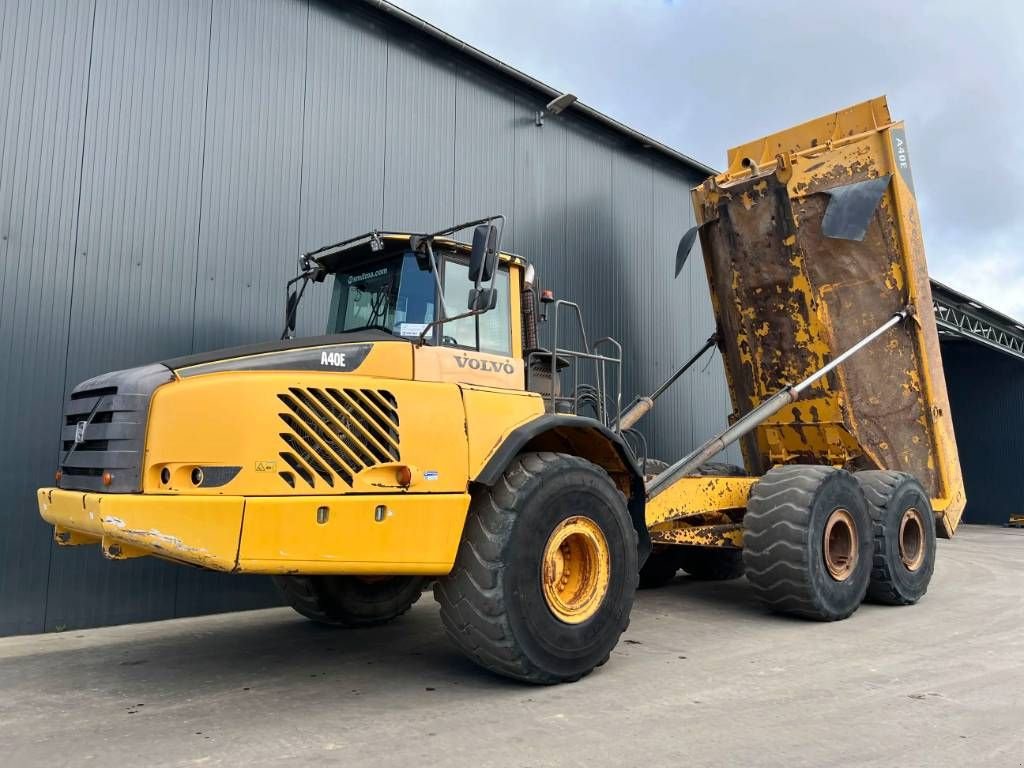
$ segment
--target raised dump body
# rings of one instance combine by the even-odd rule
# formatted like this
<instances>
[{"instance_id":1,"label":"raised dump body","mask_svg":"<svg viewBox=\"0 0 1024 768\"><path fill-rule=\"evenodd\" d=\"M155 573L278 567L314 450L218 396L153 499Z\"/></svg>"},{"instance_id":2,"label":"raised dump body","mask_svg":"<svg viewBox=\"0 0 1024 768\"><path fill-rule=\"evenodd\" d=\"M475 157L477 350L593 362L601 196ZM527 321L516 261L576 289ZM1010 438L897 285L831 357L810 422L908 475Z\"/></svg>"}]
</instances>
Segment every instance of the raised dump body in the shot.
<instances>
[{"instance_id":1,"label":"raised dump body","mask_svg":"<svg viewBox=\"0 0 1024 768\"><path fill-rule=\"evenodd\" d=\"M749 473L760 476L777 464L829 464L853 470L888 469L913 473L931 497L940 536L952 536L964 508L965 498L944 377L904 126L891 120L884 96L730 150L727 170L693 190L693 200L735 414L745 414L784 387L804 379L907 307L913 316L811 386L804 395L743 438L742 449Z\"/></svg>"}]
</instances>

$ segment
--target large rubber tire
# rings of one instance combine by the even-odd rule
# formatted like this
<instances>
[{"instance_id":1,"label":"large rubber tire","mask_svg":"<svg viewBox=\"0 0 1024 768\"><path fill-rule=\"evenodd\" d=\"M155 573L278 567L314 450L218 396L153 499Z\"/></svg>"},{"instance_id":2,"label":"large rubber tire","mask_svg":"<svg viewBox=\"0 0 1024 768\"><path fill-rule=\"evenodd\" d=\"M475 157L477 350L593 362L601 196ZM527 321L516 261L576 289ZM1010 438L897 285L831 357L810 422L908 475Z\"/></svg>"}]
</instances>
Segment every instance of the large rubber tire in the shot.
<instances>
[{"instance_id":1,"label":"large rubber tire","mask_svg":"<svg viewBox=\"0 0 1024 768\"><path fill-rule=\"evenodd\" d=\"M743 556L747 577L757 597L772 610L813 620L832 621L846 618L857 609L865 597L872 566L871 520L864 494L854 476L844 470L818 466L792 465L773 468L753 487L744 518L744 543ZM832 576L826 563L825 530L829 520L837 510L846 510L849 516L850 570L841 580Z\"/></svg>"},{"instance_id":2,"label":"large rubber tire","mask_svg":"<svg viewBox=\"0 0 1024 768\"><path fill-rule=\"evenodd\" d=\"M495 673L537 685L576 681L606 661L627 626L637 584L637 536L622 495L604 470L578 457L554 453L525 453L516 458L493 488L481 488L474 495L452 573L434 585L447 635L470 659ZM595 613L580 623L565 623L549 608L542 582L543 555L550 536L563 522L575 516L585 516L598 525L607 542L609 567L607 589Z\"/></svg>"},{"instance_id":3,"label":"large rubber tire","mask_svg":"<svg viewBox=\"0 0 1024 768\"><path fill-rule=\"evenodd\" d=\"M736 477L743 477L747 476L745 469L736 465L723 462L707 462L699 467L694 474L701 476Z\"/></svg>"},{"instance_id":4,"label":"large rubber tire","mask_svg":"<svg viewBox=\"0 0 1024 768\"><path fill-rule=\"evenodd\" d=\"M363 627L379 625L390 621L405 613L419 599L429 580L422 577L400 576L368 579L352 576L275 576L274 581L286 601L295 611L309 619L322 624L341 627Z\"/></svg>"},{"instance_id":5,"label":"large rubber tire","mask_svg":"<svg viewBox=\"0 0 1024 768\"><path fill-rule=\"evenodd\" d=\"M717 547L680 546L678 554L678 566L692 577L699 580L714 581L733 580L743 576L745 572L742 550L733 548Z\"/></svg>"},{"instance_id":6,"label":"large rubber tire","mask_svg":"<svg viewBox=\"0 0 1024 768\"><path fill-rule=\"evenodd\" d=\"M726 580L738 578L744 573L741 551L728 549L712 549L679 545L670 545L657 548L650 555L640 570L639 589L658 589L673 580L681 568L695 578L703 580ZM710 462L699 467L695 474L703 476L717 476L738 477L746 474L743 468L728 463ZM655 459L646 459L644 470L647 481L667 469L669 463Z\"/></svg>"},{"instance_id":7,"label":"large rubber tire","mask_svg":"<svg viewBox=\"0 0 1024 768\"><path fill-rule=\"evenodd\" d=\"M889 605L908 605L916 603L926 593L933 573L936 553L936 532L934 516L928 496L918 481L910 474L891 471L863 471L855 474L868 502L873 527L874 555L867 598L871 602ZM920 563L911 562L913 570L903 561L900 544L901 522L905 514L916 509L919 514L914 518L920 522Z\"/></svg>"},{"instance_id":8,"label":"large rubber tire","mask_svg":"<svg viewBox=\"0 0 1024 768\"><path fill-rule=\"evenodd\" d=\"M722 462L707 462L699 467L694 474L701 476L717 476L740 477L746 476L745 470L739 466ZM670 466L667 462L656 459L646 459L644 469L645 478L649 480L664 471Z\"/></svg>"},{"instance_id":9,"label":"large rubber tire","mask_svg":"<svg viewBox=\"0 0 1024 768\"><path fill-rule=\"evenodd\" d=\"M742 577L745 572L742 550L738 549L719 547L710 548L706 547L687 546L679 548L679 567L694 579L712 581L732 580ZM745 477L747 473L743 467L723 462L707 462L697 469L696 474L702 476L729 477Z\"/></svg>"}]
</instances>

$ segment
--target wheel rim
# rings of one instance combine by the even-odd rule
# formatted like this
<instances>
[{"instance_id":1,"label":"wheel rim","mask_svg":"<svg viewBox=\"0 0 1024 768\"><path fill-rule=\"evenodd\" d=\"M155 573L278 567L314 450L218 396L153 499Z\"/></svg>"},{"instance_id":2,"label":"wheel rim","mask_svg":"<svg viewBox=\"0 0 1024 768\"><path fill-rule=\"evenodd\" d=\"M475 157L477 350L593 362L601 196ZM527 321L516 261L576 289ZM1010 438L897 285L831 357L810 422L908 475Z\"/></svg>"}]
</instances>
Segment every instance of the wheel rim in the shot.
<instances>
[{"instance_id":1,"label":"wheel rim","mask_svg":"<svg viewBox=\"0 0 1024 768\"><path fill-rule=\"evenodd\" d=\"M920 568L925 558L925 540L923 519L919 510L915 508L909 508L904 513L901 519L899 531L899 552L901 560L906 568L912 572Z\"/></svg>"},{"instance_id":2,"label":"wheel rim","mask_svg":"<svg viewBox=\"0 0 1024 768\"><path fill-rule=\"evenodd\" d=\"M541 573L544 596L549 609L555 617L566 623L573 624L584 622L597 612L608 590L610 567L610 557L606 537L598 525L591 519L583 516L573 516L561 522L552 533L545 547Z\"/></svg>"},{"instance_id":3,"label":"wheel rim","mask_svg":"<svg viewBox=\"0 0 1024 768\"><path fill-rule=\"evenodd\" d=\"M832 512L827 521L824 533L824 556L827 569L831 577L837 581L844 581L848 579L855 569L858 557L856 524L850 512L843 508L838 508Z\"/></svg>"}]
</instances>

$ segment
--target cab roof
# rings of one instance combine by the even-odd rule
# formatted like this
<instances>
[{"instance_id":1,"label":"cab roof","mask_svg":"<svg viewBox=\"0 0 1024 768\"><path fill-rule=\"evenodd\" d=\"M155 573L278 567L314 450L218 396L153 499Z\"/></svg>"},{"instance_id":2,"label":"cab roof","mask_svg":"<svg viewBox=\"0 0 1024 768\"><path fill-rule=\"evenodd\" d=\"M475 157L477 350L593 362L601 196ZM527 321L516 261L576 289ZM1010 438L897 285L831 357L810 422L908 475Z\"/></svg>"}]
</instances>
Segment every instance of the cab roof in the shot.
<instances>
[{"instance_id":1,"label":"cab roof","mask_svg":"<svg viewBox=\"0 0 1024 768\"><path fill-rule=\"evenodd\" d=\"M413 238L421 238L430 239L434 248L469 254L472 245L454 239L422 233L413 233L372 231L338 243L325 246L305 254L306 258L314 261L330 273L335 272L347 265L397 255L409 249ZM499 258L502 262L525 266L527 261L522 257L512 253L500 251Z\"/></svg>"}]
</instances>

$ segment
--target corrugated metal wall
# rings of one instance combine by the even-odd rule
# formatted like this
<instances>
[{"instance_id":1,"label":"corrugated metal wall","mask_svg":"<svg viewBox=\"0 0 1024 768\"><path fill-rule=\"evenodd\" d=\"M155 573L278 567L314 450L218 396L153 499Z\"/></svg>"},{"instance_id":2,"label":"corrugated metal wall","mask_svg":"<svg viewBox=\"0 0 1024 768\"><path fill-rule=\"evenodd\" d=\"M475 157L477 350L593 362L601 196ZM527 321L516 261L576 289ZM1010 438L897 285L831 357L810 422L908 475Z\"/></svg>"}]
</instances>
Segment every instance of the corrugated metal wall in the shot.
<instances>
[{"instance_id":1,"label":"corrugated metal wall","mask_svg":"<svg viewBox=\"0 0 1024 768\"><path fill-rule=\"evenodd\" d=\"M220 576L147 559L108 564L95 548L56 549L35 508L34 488L52 482L62 398L73 384L94 374L192 351L276 337L280 330L284 280L294 272L297 252L375 227L430 229L496 211L510 216L504 245L534 260L545 285L584 304L590 337L615 336L626 349L625 397L651 389L712 332L710 307L699 258L674 282L670 279L676 240L692 221L687 189L700 178L690 170L569 113L534 126L534 112L547 100L380 16L296 0L4 0L0 32L0 232L0 435L0 480L9 500L0 511L0 634L59 629L264 605L275 600L265 578ZM724 423L729 405L718 358L690 374L660 403L657 423L646 425L654 456L674 459ZM303 307L302 331L322 331L327 289Z\"/></svg>"},{"instance_id":2,"label":"corrugated metal wall","mask_svg":"<svg viewBox=\"0 0 1024 768\"><path fill-rule=\"evenodd\" d=\"M964 520L970 523L1005 525L1012 515L1024 515L1024 500L1021 495L1021 457L1024 453L1024 362L1009 355L966 340L942 342L942 357L967 497Z\"/></svg>"}]
</instances>

